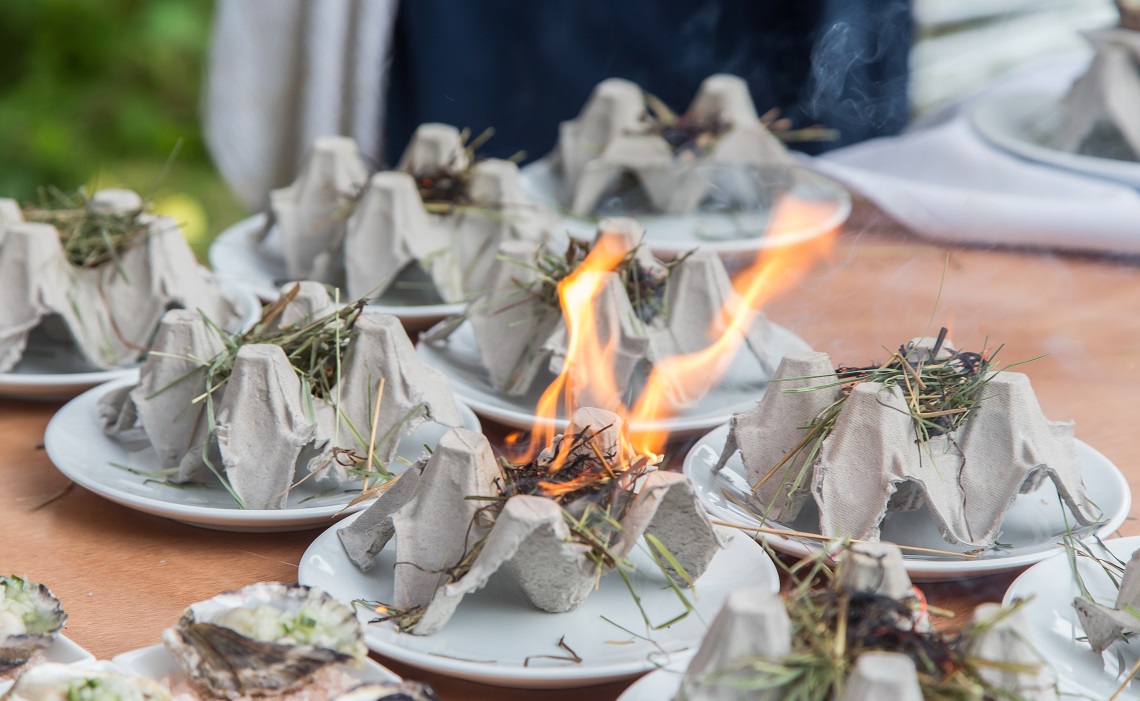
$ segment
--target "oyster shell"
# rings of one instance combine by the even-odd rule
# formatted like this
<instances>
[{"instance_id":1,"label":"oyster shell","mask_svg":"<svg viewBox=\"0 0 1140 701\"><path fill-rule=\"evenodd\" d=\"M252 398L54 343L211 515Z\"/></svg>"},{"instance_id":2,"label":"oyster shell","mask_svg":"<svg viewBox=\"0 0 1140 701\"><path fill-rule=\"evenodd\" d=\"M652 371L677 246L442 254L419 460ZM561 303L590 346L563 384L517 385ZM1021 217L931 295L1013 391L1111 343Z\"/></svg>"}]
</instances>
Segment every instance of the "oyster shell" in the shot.
<instances>
[{"instance_id":1,"label":"oyster shell","mask_svg":"<svg viewBox=\"0 0 1140 701\"><path fill-rule=\"evenodd\" d=\"M24 663L36 652L47 647L55 638L68 618L62 609L60 602L45 585L33 583L13 575L6 577L0 576L0 673Z\"/></svg>"},{"instance_id":2,"label":"oyster shell","mask_svg":"<svg viewBox=\"0 0 1140 701\"><path fill-rule=\"evenodd\" d=\"M54 663L45 663L30 668L22 673L7 693L0 697L0 701L170 701L170 696L164 688L155 682L141 677L130 676Z\"/></svg>"},{"instance_id":3,"label":"oyster shell","mask_svg":"<svg viewBox=\"0 0 1140 701\"><path fill-rule=\"evenodd\" d=\"M335 698L334 701L441 701L430 685L421 682L407 681L395 682L367 683L353 688Z\"/></svg>"},{"instance_id":4,"label":"oyster shell","mask_svg":"<svg viewBox=\"0 0 1140 701\"><path fill-rule=\"evenodd\" d=\"M320 590L296 584L269 582L255 584L188 606L178 624L162 633L164 645L189 677L206 691L218 697L232 699L246 695L272 695L294 690L304 685L316 671L330 664L360 660L367 654L360 625L352 610Z\"/></svg>"}]
</instances>

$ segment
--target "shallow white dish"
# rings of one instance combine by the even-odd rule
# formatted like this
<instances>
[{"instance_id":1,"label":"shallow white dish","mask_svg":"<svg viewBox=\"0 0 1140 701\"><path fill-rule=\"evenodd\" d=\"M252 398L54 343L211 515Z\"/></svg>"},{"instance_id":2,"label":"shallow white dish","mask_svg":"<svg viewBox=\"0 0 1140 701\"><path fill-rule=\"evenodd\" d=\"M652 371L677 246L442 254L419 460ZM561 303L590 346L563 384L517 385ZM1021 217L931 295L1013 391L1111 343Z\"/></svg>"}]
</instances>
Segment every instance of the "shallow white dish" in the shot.
<instances>
[{"instance_id":1,"label":"shallow white dish","mask_svg":"<svg viewBox=\"0 0 1140 701\"><path fill-rule=\"evenodd\" d=\"M221 233L212 244L209 250L210 265L220 274L245 283L264 300L277 299L279 286L289 280L282 247L275 228L263 241L258 239L265 226L266 214L260 213L236 223ZM423 329L448 316L462 312L465 307L463 303L452 304L441 302L435 292L423 292L423 286L430 285L430 279L425 275L414 281L419 289L391 289L367 307L367 311L392 315L401 319L409 327Z\"/></svg>"},{"instance_id":2,"label":"shallow white dish","mask_svg":"<svg viewBox=\"0 0 1140 701\"><path fill-rule=\"evenodd\" d=\"M1062 550L1060 536L1067 531L1066 523L1077 524L1068 509L1062 506L1052 481L1047 481L1032 493L1019 495L1004 519L998 541L1011 547L984 552L970 559L947 555L925 554L903 551L906 567L912 579L931 581L960 579L1016 569L1041 561ZM750 491L740 453L735 453L718 475L712 472L727 439L728 428L725 424L698 440L684 460L683 471L691 479L704 507L717 519L747 526L761 526L759 519L724 496L723 489L744 501ZM1078 440L1076 446L1089 496L1103 511L1103 522L1097 527L1076 527L1073 532L1083 536L1093 533L1105 538L1115 531L1129 515L1132 497L1127 481L1113 463L1090 446ZM882 524L882 540L905 545L965 553L972 548L946 543L926 509L919 511L889 514ZM792 523L780 524L769 521L768 527L811 533L819 533L818 512L814 501L809 499L799 516ZM819 543L796 538L767 535L767 540L774 549L802 557L819 547Z\"/></svg>"},{"instance_id":3,"label":"shallow white dish","mask_svg":"<svg viewBox=\"0 0 1140 701\"><path fill-rule=\"evenodd\" d=\"M108 370L94 370L71 344L53 340L33 332L25 357L11 370L0 374L0 397L49 401L57 401L69 399L93 387L112 380L137 377L137 367ZM219 279L219 283L225 295L236 307L239 317L238 327L243 330L253 325L261 316L261 304L251 289L235 281Z\"/></svg>"},{"instance_id":4,"label":"shallow white dish","mask_svg":"<svg viewBox=\"0 0 1140 701\"><path fill-rule=\"evenodd\" d=\"M56 637L53 641L36 659L49 663L70 664L87 664L94 663L96 658L90 653L62 634ZM14 677L0 679L0 695L4 694L14 681ZM11 670L6 674L11 674L18 670Z\"/></svg>"},{"instance_id":5,"label":"shallow white dish","mask_svg":"<svg viewBox=\"0 0 1140 701\"><path fill-rule=\"evenodd\" d=\"M220 484L193 486L173 486L116 466L120 465L145 473L152 473L160 468L155 452L149 444L125 444L105 435L98 415L98 401L118 388L134 384L132 378L94 388L67 403L51 420L46 429L44 443L49 457L61 472L79 485L112 501L143 512L165 517L184 523L219 530L250 532L271 532L297 530L328 525L356 495L345 491L355 483L344 484L332 493L324 494L331 487L308 480L291 490L285 510L241 509ZM449 428L433 422L425 422L401 439L397 456L413 462L421 455L424 444L434 445ZM466 429L481 431L477 417L465 407L459 404ZM394 472L402 472L403 464L395 460L389 467ZM346 513L366 508L366 502L352 507Z\"/></svg>"},{"instance_id":6,"label":"shallow white dish","mask_svg":"<svg viewBox=\"0 0 1140 701\"><path fill-rule=\"evenodd\" d=\"M736 214L701 212L690 214L633 214L646 230L645 245L656 254L669 257L683 253L698 247L722 254L747 253L771 247L799 243L825 234L839 227L850 215L852 204L849 193L841 184L793 165L794 184L787 195L798 200L822 206L818 216L798 223L794 229L779 232L778 239L766 231L773 209L766 209ZM523 187L528 196L547 205L554 211L562 211L560 178L546 158L527 165L521 171ZM564 213L560 226L572 236L591 240L595 237L596 219L575 217Z\"/></svg>"},{"instance_id":7,"label":"shallow white dish","mask_svg":"<svg viewBox=\"0 0 1140 701\"><path fill-rule=\"evenodd\" d=\"M534 410L543 392L555 376L547 371L540 372L528 392L519 396L508 396L500 393L492 386L489 373L482 364L472 325L467 320L445 341L419 343L416 350L427 364L438 369L446 375L456 396L480 415L512 427L530 430L537 420ZM664 421L630 425L633 430L665 430L676 436L691 435L728 421L733 414L750 409L763 395L769 380L743 342L732 364L718 383L700 402L679 412L676 417ZM774 324L772 337L781 355L798 348L799 338L784 328ZM561 401L558 406L559 413L554 423L559 431L570 423L563 413L564 407Z\"/></svg>"},{"instance_id":8,"label":"shallow white dish","mask_svg":"<svg viewBox=\"0 0 1140 701\"><path fill-rule=\"evenodd\" d=\"M995 93L979 100L970 114L971 124L981 136L995 146L1015 155L1051 166L1122 183L1140 189L1140 162L1120 160L1062 151L1049 145L1051 135L1058 129L1062 116L1059 106L1062 95L1045 92L1024 92L1020 93Z\"/></svg>"},{"instance_id":9,"label":"shallow white dish","mask_svg":"<svg viewBox=\"0 0 1140 701\"><path fill-rule=\"evenodd\" d=\"M563 688L583 686L634 676L673 660L686 661L694 652L730 590L743 586L767 586L776 592L779 582L775 567L761 546L744 534L725 529L730 544L714 558L707 572L696 582L696 596L689 595L696 610L668 628L648 632L636 605L617 572L602 577L599 586L576 611L560 614L541 612L529 602L506 568L492 577L485 588L466 597L445 629L429 637L398 633L392 623L368 624L372 613L358 608L369 649L401 662L435 672L484 683L523 688ZM307 550L299 563L298 582L323 589L345 604L355 599L393 601L394 538L378 557L374 570L364 574L346 557L336 531L351 520L347 519L322 533ZM630 579L654 625L666 622L685 610L647 555L636 551L632 559L641 568ZM581 664L534 658L527 667L526 657L567 654L556 645L561 638L582 660ZM602 615L636 634L654 638L651 643L601 619Z\"/></svg>"},{"instance_id":10,"label":"shallow white dish","mask_svg":"<svg viewBox=\"0 0 1140 701\"><path fill-rule=\"evenodd\" d=\"M172 686L188 682L178 663L170 655L161 643L120 654L112 658L112 662L126 672L160 682L166 679L172 682ZM354 678L353 686L364 683L387 682L399 682L401 677L367 657L361 666L356 668L346 665L345 670L349 676Z\"/></svg>"},{"instance_id":11,"label":"shallow white dish","mask_svg":"<svg viewBox=\"0 0 1140 701\"><path fill-rule=\"evenodd\" d=\"M1079 698L1108 699L1115 693L1121 682L1140 657L1140 646L1117 643L1100 655L1095 654L1087 643L1076 640L1085 635L1071 602L1080 594L1068 557L1062 553L1030 568L1014 581L1006 593L1002 603L1008 606L1018 599L1027 600L1024 606L1029 638L1043 659L1047 660L1059 676L1061 687ZM1098 565L1086 558L1078 558L1078 569L1087 588L1097 602L1111 606L1115 604L1117 589ZM1103 541L1109 552L1126 563L1140 544L1140 537L1127 537ZM1133 680L1120 699L1140 699L1140 680ZM1091 542L1093 552L1103 553L1103 549Z\"/></svg>"}]
</instances>

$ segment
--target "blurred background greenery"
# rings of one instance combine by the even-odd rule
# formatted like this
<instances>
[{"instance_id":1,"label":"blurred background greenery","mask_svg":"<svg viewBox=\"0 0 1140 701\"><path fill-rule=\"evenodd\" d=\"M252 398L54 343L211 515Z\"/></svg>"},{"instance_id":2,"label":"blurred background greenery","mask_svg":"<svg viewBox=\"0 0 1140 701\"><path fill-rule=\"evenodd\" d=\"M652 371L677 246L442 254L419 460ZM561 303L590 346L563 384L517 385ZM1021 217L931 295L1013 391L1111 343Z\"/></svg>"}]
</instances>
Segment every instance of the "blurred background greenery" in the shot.
<instances>
[{"instance_id":1,"label":"blurred background greenery","mask_svg":"<svg viewBox=\"0 0 1140 701\"><path fill-rule=\"evenodd\" d=\"M225 227L246 215L213 167L204 144L199 122L199 105L213 3L203 0L37 0L6 3L0 27L0 164L0 195L26 201L34 200L39 186L53 185L69 191L84 186L124 185L152 195L154 208L179 220L199 257L204 260L207 243ZM158 183L164 165L180 140L182 147L168 174Z\"/></svg>"}]
</instances>

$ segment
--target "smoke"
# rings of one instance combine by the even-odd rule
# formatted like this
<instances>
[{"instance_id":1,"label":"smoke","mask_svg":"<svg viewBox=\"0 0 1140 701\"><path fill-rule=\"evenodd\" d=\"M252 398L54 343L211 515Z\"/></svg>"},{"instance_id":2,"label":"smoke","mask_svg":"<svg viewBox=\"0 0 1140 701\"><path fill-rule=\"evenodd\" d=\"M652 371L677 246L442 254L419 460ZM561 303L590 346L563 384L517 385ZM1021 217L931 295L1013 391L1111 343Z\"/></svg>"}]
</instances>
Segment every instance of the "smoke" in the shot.
<instances>
[{"instance_id":1,"label":"smoke","mask_svg":"<svg viewBox=\"0 0 1140 701\"><path fill-rule=\"evenodd\" d=\"M839 11L841 15L820 36L813 49L810 75L805 88L804 113L838 129L846 136L855 136L854 132L895 132L905 125L907 114L907 100L898 98L906 93L909 48L911 36L910 16L905 3L900 3L886 12L866 13L858 11L862 3L852 2Z\"/></svg>"}]
</instances>

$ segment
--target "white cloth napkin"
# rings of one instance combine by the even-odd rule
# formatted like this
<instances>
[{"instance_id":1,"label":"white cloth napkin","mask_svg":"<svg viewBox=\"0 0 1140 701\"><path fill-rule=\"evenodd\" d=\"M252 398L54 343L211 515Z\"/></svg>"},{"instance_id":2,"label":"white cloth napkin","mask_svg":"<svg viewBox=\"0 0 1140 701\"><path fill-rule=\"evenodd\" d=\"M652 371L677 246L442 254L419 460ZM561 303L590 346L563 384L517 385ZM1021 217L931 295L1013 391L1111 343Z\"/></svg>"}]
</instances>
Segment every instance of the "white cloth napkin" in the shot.
<instances>
[{"instance_id":1,"label":"white cloth napkin","mask_svg":"<svg viewBox=\"0 0 1140 701\"><path fill-rule=\"evenodd\" d=\"M1047 91L1061 95L1087 65L1088 56L1051 58L1009 75L983 91L915 125L903 135L877 139L831 152L821 157L802 159L806 166L839 181L875 203L883 211L919 235L958 243L1030 246L1131 254L1140 253L1140 193L1128 186L1022 159L988 144L973 129L968 118L971 106L988 95L1008 91Z\"/></svg>"}]
</instances>

